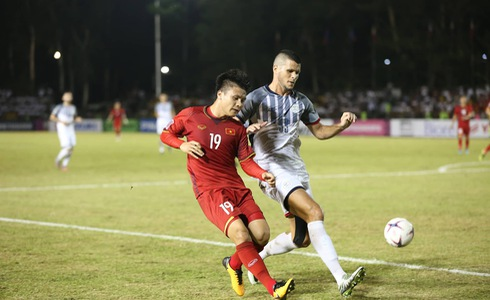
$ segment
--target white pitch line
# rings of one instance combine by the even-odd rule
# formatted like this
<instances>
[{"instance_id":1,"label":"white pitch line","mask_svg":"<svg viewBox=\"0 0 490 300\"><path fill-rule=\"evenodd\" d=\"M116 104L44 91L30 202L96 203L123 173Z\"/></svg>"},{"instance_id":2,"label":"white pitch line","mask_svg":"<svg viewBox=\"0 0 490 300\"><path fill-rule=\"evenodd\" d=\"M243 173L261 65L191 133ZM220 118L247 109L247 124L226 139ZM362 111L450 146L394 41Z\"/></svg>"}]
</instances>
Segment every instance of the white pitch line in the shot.
<instances>
[{"instance_id":1,"label":"white pitch line","mask_svg":"<svg viewBox=\"0 0 490 300\"><path fill-rule=\"evenodd\" d=\"M58 223L45 222L28 220L6 218L0 217L0 221L4 222L43 226L50 227L66 228L71 229L75 229L85 231L90 231L116 234L125 235L156 238L160 239L169 240L174 240L200 244L205 244L224 247L227 246L234 246L234 244L195 239L191 238L171 236L167 235L160 235L147 233L124 231L120 230L108 229L92 227L73 225Z\"/></svg>"},{"instance_id":2,"label":"white pitch line","mask_svg":"<svg viewBox=\"0 0 490 300\"><path fill-rule=\"evenodd\" d=\"M22 224L73 229L85 231L89 231L115 234L132 236L156 238L159 239L180 241L198 244L204 244L223 247L234 247L234 244L197 239L184 237L165 235L117 230L65 224L18 219L6 218L0 217L0 221L11 223L18 223ZM456 269L440 268L400 263L395 263L374 259L364 259L339 256L339 260L364 264L381 265L404 268L409 269L424 270L453 273L454 274L475 276L482 277L490 277L490 273L475 272L471 271ZM302 251L291 251L292 254L310 257L318 257L318 254Z\"/></svg>"},{"instance_id":3,"label":"white pitch line","mask_svg":"<svg viewBox=\"0 0 490 300\"><path fill-rule=\"evenodd\" d=\"M6 187L0 188L0 192L21 192L44 191L69 190L82 189L88 189L111 188L125 188L149 186L158 186L179 185L183 185L189 182L185 180L175 180L173 181L144 182L140 182L130 183L131 182L123 183L117 183L95 184L88 184L70 185L48 186L26 187Z\"/></svg>"},{"instance_id":4,"label":"white pitch line","mask_svg":"<svg viewBox=\"0 0 490 300\"><path fill-rule=\"evenodd\" d=\"M449 164L439 167L438 170L441 173L445 173L449 171L456 170L485 170L487 169L478 168L468 169L465 167L471 166L471 167L475 166L477 167L481 166L490 165L490 162L463 162L465 163L461 163Z\"/></svg>"},{"instance_id":5,"label":"white pitch line","mask_svg":"<svg viewBox=\"0 0 490 300\"><path fill-rule=\"evenodd\" d=\"M467 162L465 163L450 164L442 166L435 170L404 171L386 172L353 173L339 174L310 175L310 179L340 179L351 178L384 177L422 176L431 175L436 175L454 173L477 173L490 172L490 168L484 167L480 167L490 165L490 162ZM158 186L181 185L188 184L189 180L176 180L172 181L140 182L132 183L128 182L124 183L90 184L68 185L53 186L15 187L0 187L0 192L24 192L47 191L68 190L87 189L110 188L124 188L150 186ZM244 181L255 181L257 180L246 177ZM470 166L475 168L466 168L466 166Z\"/></svg>"}]
</instances>

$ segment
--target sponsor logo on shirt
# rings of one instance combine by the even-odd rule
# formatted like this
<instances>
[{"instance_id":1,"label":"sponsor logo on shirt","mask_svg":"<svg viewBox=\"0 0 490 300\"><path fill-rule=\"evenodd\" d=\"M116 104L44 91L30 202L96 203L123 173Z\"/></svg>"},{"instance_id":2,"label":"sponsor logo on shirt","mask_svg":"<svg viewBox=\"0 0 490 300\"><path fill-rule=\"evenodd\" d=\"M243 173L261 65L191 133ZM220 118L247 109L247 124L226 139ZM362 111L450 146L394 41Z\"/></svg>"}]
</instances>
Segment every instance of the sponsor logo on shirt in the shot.
<instances>
[{"instance_id":1,"label":"sponsor logo on shirt","mask_svg":"<svg viewBox=\"0 0 490 300\"><path fill-rule=\"evenodd\" d=\"M198 129L203 130L207 128L206 125L202 124L199 124L197 127Z\"/></svg>"},{"instance_id":2,"label":"sponsor logo on shirt","mask_svg":"<svg viewBox=\"0 0 490 300\"><path fill-rule=\"evenodd\" d=\"M248 268L252 267L256 262L257 264L258 259L254 259L248 263Z\"/></svg>"}]
</instances>

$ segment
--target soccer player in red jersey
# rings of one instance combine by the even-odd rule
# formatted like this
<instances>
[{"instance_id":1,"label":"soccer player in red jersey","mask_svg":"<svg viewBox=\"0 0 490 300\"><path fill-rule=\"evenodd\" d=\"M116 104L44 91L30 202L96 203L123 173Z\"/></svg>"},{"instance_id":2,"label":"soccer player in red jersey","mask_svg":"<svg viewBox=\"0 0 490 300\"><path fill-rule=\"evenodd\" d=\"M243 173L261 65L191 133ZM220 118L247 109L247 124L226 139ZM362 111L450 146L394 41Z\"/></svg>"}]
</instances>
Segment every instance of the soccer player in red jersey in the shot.
<instances>
[{"instance_id":1,"label":"soccer player in red jersey","mask_svg":"<svg viewBox=\"0 0 490 300\"><path fill-rule=\"evenodd\" d=\"M485 148L481 150L481 152L479 156L479 159L480 161L483 160L487 153L490 152L490 144L488 144ZM489 101L485 110L485 112L487 116L489 119L490 121L490 101Z\"/></svg>"},{"instance_id":2,"label":"soccer player in red jersey","mask_svg":"<svg viewBox=\"0 0 490 300\"><path fill-rule=\"evenodd\" d=\"M474 112L471 105L468 104L468 100L466 96L461 96L459 100L461 103L454 108L453 116L451 124L451 129L456 119L458 122L457 132L458 140L458 153L462 155L462 141L464 135L465 141L465 153L469 155L469 147L470 125L470 119L474 117Z\"/></svg>"},{"instance_id":3,"label":"soccer player in red jersey","mask_svg":"<svg viewBox=\"0 0 490 300\"><path fill-rule=\"evenodd\" d=\"M118 101L116 101L113 106L111 110L107 119L108 122L112 122L113 124L113 129L115 133L116 137L116 140L119 141L121 137L121 131L123 122L126 123L128 122L125 110L121 107L121 103Z\"/></svg>"},{"instance_id":4,"label":"soccer player in red jersey","mask_svg":"<svg viewBox=\"0 0 490 300\"><path fill-rule=\"evenodd\" d=\"M294 279L278 282L272 278L258 253L268 241L270 234L269 227L262 212L253 199L251 191L245 185L238 173L235 164L235 156L239 161L242 169L249 175L274 186L275 176L260 167L253 160L254 153L248 142L245 127L238 121L232 118L240 111L250 85L247 74L237 69L233 69L219 75L216 79L216 99L211 106L188 107L175 116L171 123L160 135L163 143L187 153L187 168L191 178L195 195L200 206L206 217L228 237L236 246L236 251L232 256L223 258L223 265L229 274L234 291L240 296L244 295L244 287L241 266L244 265L264 286L275 299L285 299L288 293L294 289Z\"/></svg>"}]
</instances>

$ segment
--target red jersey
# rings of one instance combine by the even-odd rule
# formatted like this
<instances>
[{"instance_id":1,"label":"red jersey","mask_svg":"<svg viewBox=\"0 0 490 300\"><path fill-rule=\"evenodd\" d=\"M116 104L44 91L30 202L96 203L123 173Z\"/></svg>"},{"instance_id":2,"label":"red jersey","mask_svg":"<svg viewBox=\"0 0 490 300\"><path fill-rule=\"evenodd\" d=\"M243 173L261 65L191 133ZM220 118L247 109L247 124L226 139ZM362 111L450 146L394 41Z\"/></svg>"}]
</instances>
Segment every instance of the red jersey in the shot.
<instances>
[{"instance_id":1,"label":"red jersey","mask_svg":"<svg viewBox=\"0 0 490 300\"><path fill-rule=\"evenodd\" d=\"M473 112L472 106L470 105L463 106L457 105L454 109L454 114L456 117L458 121L458 127L469 127L470 120L469 119L465 120L464 118L466 117Z\"/></svg>"},{"instance_id":2,"label":"red jersey","mask_svg":"<svg viewBox=\"0 0 490 300\"><path fill-rule=\"evenodd\" d=\"M122 108L118 109L114 109L114 107L110 112L110 116L115 126L118 125L122 124L122 121L125 115L125 110Z\"/></svg>"},{"instance_id":3,"label":"red jersey","mask_svg":"<svg viewBox=\"0 0 490 300\"><path fill-rule=\"evenodd\" d=\"M242 162L254 156L253 149L249 146L245 128L240 122L230 118L222 119L218 119L212 116L209 111L209 107L202 106L190 107L183 110L175 116L170 126L161 133L161 141L175 147L179 146L171 139L174 137L186 137L188 141L195 141L199 143L204 153L203 157L197 159L189 155L187 157L187 168L190 175L196 197L197 198L202 192L214 189L235 188L246 188L242 180L237 171L235 164L235 156ZM265 171L260 168L260 173Z\"/></svg>"}]
</instances>

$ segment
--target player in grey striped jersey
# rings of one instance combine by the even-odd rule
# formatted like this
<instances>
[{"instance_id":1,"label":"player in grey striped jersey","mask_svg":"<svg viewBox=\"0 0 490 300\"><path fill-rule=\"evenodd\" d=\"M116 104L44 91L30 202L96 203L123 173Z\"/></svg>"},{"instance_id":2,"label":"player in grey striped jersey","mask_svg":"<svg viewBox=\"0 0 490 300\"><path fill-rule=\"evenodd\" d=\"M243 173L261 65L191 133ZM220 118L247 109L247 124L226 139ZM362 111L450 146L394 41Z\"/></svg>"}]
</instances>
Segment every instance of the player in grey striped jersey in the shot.
<instances>
[{"instance_id":1,"label":"player in grey striped jersey","mask_svg":"<svg viewBox=\"0 0 490 300\"><path fill-rule=\"evenodd\" d=\"M331 240L324 227L324 214L318 203L314 201L305 164L299 153L301 142L299 138L299 128L300 122L304 123L316 138L322 140L332 138L347 128L356 120L356 116L349 112L344 112L339 123L331 125L324 125L320 123L320 118L308 97L293 89L301 71L301 60L293 51L283 49L275 58L273 65L273 79L270 84L259 88L249 93L241 111L237 116L243 123L251 123L247 131L253 134L252 142L256 155L255 160L263 168L268 170L276 176L276 187L272 188L266 185L261 184L261 188L266 195L280 203L285 215L290 221L290 233L283 233L268 243L259 254L264 259L269 256L285 253L299 247L306 247L311 243L336 280L341 295L345 297L349 296L356 285L361 282L365 274L364 268L360 267L351 274L346 274L340 265L336 251ZM254 284L254 278L249 274L250 281Z\"/></svg>"},{"instance_id":2,"label":"player in grey striped jersey","mask_svg":"<svg viewBox=\"0 0 490 300\"><path fill-rule=\"evenodd\" d=\"M74 123L82 121L81 117L77 116L77 108L72 104L73 96L72 92L65 92L62 96L63 103L55 106L50 116L50 121L56 122L56 126L61 149L56 158L55 161L57 168L63 171L67 171L67 167L73 152L76 142L75 128Z\"/></svg>"}]
</instances>

